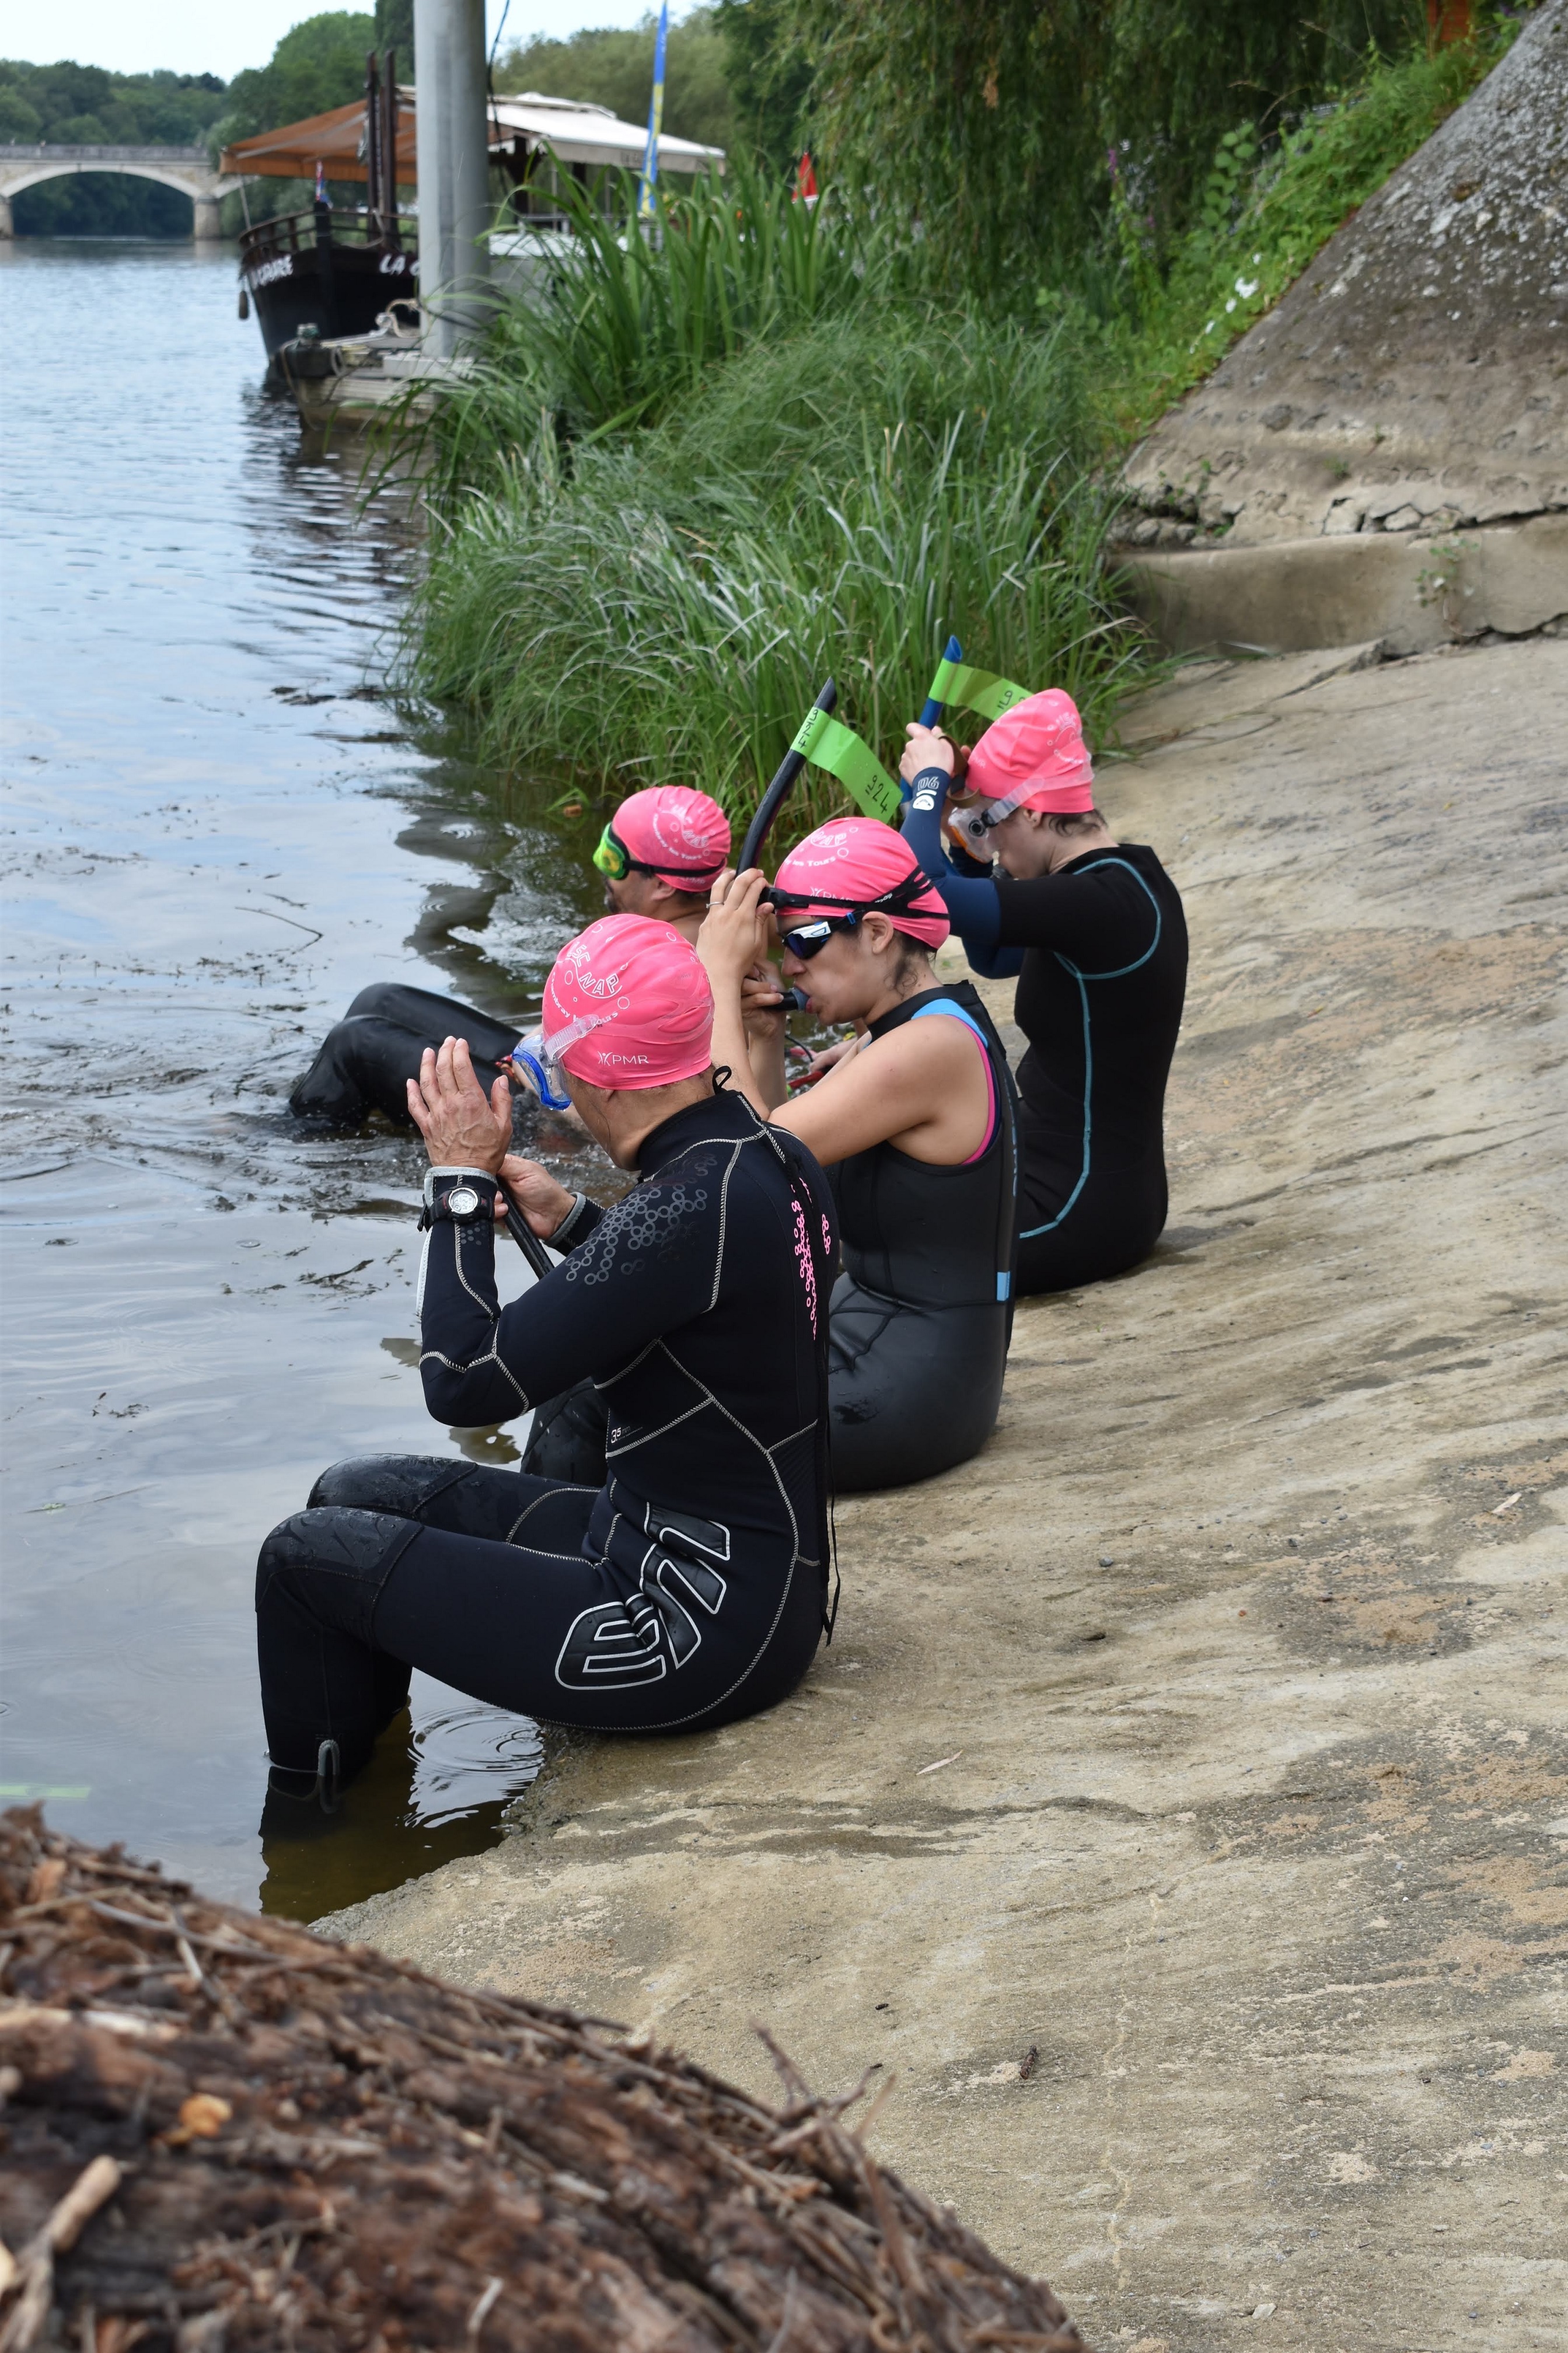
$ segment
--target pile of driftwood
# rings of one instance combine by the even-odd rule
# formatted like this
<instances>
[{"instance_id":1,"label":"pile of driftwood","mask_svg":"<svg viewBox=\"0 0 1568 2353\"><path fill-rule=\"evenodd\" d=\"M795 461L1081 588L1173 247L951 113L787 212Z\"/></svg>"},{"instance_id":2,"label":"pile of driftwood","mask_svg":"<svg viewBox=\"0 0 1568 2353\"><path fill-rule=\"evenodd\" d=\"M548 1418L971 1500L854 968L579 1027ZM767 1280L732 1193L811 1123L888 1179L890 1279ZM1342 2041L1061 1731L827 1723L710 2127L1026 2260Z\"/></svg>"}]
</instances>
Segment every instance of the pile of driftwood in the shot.
<instances>
[{"instance_id":1,"label":"pile of driftwood","mask_svg":"<svg viewBox=\"0 0 1568 2353\"><path fill-rule=\"evenodd\" d=\"M205 1901L157 1873L46 1831L36 1811L11 1811L0 1830L0 2353L50 2344L100 2353L237 2353L251 2347L330 2353L511 2348L558 2353L748 2353L979 2352L1081 2353L1080 2340L1049 2290L1010 2271L965 2229L875 2164L843 2118L853 2099L816 2099L776 2051L784 2104L769 2109L682 2059L558 2010L447 1988L378 1955Z\"/></svg>"}]
</instances>

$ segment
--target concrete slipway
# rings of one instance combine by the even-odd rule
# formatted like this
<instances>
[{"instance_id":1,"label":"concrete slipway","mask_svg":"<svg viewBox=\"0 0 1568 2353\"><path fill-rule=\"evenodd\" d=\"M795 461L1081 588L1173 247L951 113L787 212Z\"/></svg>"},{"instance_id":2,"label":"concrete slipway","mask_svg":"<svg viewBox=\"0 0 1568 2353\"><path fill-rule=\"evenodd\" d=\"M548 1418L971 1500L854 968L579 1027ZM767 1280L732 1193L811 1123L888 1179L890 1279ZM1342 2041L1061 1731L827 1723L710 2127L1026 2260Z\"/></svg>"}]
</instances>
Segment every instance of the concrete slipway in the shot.
<instances>
[{"instance_id":1,"label":"concrete slipway","mask_svg":"<svg viewBox=\"0 0 1568 2353\"><path fill-rule=\"evenodd\" d=\"M869 2064L893 2087L872 2128L878 2151L1059 2289L1096 2345L1161 2348L1560 2348L1568 2337L1568 1876L1562 1123L1568 1032L1559 998L1568 645L1542 638L1356 669L1343 653L1213 671L1147 702L1127 728L1143 754L1104 778L1115 822L1170 859L1193 919L1194 980L1170 1102L1173 1217L1152 1263L1121 1282L1021 1308L1001 1427L981 1460L917 1490L842 1506L839 1632L792 1703L714 1738L574 1746L561 1754L518 1835L332 1923L437 1969L645 2025L747 2084L769 2080L749 2021L765 2019L818 2084L844 2087Z\"/></svg>"}]
</instances>

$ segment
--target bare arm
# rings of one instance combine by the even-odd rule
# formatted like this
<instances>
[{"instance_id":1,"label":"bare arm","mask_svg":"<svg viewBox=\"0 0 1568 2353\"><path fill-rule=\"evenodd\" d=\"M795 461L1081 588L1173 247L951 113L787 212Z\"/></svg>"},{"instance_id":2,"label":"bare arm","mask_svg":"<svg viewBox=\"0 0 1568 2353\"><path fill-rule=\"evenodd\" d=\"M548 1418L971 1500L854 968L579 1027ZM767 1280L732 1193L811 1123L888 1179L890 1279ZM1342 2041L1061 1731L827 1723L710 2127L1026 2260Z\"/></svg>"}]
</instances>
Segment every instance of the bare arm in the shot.
<instances>
[{"instance_id":1,"label":"bare arm","mask_svg":"<svg viewBox=\"0 0 1568 2353\"><path fill-rule=\"evenodd\" d=\"M865 1039L816 1085L771 1114L774 1124L795 1133L826 1166L885 1141L915 1158L934 1165L956 1165L982 1148L991 1105L985 1066L972 1034L955 1019L926 1019L906 1024L878 1039Z\"/></svg>"}]
</instances>

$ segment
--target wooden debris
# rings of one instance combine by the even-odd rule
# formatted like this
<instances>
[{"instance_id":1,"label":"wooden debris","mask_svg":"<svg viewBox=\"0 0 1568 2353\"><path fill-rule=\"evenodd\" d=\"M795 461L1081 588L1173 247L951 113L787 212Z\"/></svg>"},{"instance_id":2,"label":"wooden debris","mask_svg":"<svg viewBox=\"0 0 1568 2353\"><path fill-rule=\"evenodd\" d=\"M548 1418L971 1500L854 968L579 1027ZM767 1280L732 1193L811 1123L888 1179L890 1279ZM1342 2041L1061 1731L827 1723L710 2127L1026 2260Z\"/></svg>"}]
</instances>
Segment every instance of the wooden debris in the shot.
<instances>
[{"instance_id":1,"label":"wooden debris","mask_svg":"<svg viewBox=\"0 0 1568 2353\"><path fill-rule=\"evenodd\" d=\"M0 1816L0 2352L57 2344L114 2353L240 2353L288 2345L297 2353L1083 2353L1080 2337L1047 2286L1012 2272L956 2221L873 2162L843 2116L861 2094L818 2099L770 2040L784 2105L770 2109L679 2057L610 2026L542 2006L448 1988L364 1947L332 1945L291 1924L241 1915L146 1870L46 1831L37 1809Z\"/></svg>"}]
</instances>

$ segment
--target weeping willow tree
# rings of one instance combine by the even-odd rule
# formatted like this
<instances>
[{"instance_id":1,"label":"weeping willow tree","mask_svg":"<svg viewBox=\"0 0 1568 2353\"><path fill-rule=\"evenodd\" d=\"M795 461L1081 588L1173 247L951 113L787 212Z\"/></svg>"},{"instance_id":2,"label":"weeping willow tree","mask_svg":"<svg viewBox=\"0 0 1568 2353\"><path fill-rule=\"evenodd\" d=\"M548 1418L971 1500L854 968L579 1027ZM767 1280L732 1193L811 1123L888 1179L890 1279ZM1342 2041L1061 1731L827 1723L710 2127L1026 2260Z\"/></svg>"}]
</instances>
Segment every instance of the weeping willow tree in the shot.
<instances>
[{"instance_id":1,"label":"weeping willow tree","mask_svg":"<svg viewBox=\"0 0 1568 2353\"><path fill-rule=\"evenodd\" d=\"M1310 109L1367 62L1369 53L1395 54L1426 34L1423 0L1326 0L1310 11L1297 0L798 0L798 27L816 62L811 109L817 141L837 184L915 236L931 281L1004 301L1031 297L1042 276L1070 269L1099 239L1116 184L1131 195L1157 249L1182 232L1223 133L1247 122L1267 134Z\"/></svg>"}]
</instances>

